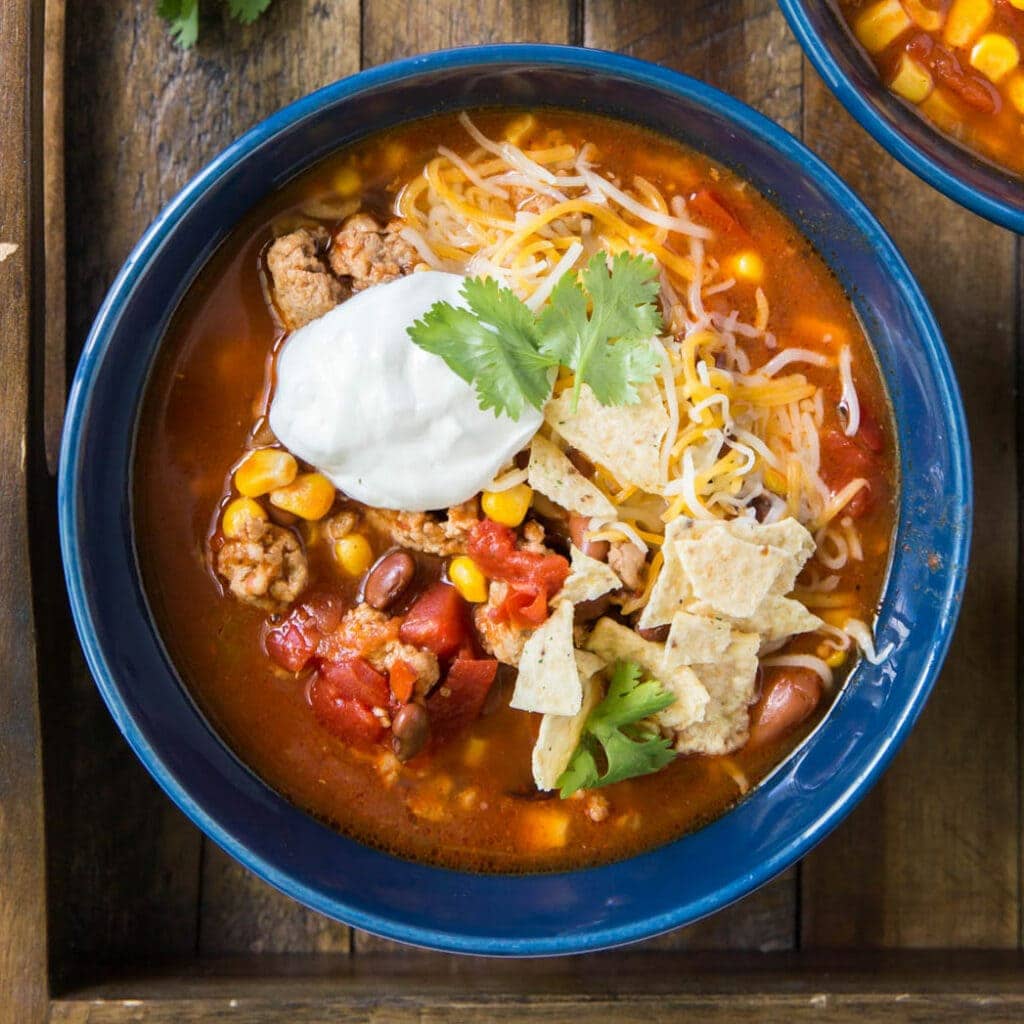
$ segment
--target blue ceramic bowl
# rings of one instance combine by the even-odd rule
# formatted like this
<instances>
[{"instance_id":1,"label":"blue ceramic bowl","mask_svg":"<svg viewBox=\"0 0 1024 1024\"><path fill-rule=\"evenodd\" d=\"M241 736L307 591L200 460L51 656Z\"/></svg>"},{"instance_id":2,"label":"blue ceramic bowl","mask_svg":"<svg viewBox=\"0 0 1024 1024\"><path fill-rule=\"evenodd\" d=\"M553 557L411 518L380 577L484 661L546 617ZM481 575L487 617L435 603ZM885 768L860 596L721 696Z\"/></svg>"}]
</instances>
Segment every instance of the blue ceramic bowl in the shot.
<instances>
[{"instance_id":1,"label":"blue ceramic bowl","mask_svg":"<svg viewBox=\"0 0 1024 1024\"><path fill-rule=\"evenodd\" d=\"M948 197L976 213L1015 232L1024 233L1024 179L977 156L936 129L913 108L890 92L830 1L820 0L778 0L779 5L808 57L831 90L850 113L892 156Z\"/></svg>"},{"instance_id":2,"label":"blue ceramic bowl","mask_svg":"<svg viewBox=\"0 0 1024 1024\"><path fill-rule=\"evenodd\" d=\"M214 841L271 884L318 911L380 935L444 950L502 955L565 954L631 942L693 921L743 896L790 865L835 826L880 775L922 708L950 641L964 581L971 520L968 442L960 399L934 318L902 258L869 212L834 174L786 132L734 99L689 78L623 56L572 48L525 45L487 47L436 53L363 72L298 101L250 131L213 162L156 219L127 261L95 320L72 388L62 452L59 495L62 547L74 616L88 661L107 706L136 753L171 798ZM627 861L595 869L533 876L477 875L398 861L328 829L277 795L232 754L195 706L155 631L140 580L131 504L133 448L141 396L169 318L190 283L235 223L264 196L330 152L365 133L439 111L490 104L549 105L607 113L657 129L735 167L783 209L815 244L852 295L877 351L899 426L902 485L894 559L877 630L880 645L896 645L883 667L861 664L820 727L774 774L734 810L696 833Z\"/></svg>"}]
</instances>

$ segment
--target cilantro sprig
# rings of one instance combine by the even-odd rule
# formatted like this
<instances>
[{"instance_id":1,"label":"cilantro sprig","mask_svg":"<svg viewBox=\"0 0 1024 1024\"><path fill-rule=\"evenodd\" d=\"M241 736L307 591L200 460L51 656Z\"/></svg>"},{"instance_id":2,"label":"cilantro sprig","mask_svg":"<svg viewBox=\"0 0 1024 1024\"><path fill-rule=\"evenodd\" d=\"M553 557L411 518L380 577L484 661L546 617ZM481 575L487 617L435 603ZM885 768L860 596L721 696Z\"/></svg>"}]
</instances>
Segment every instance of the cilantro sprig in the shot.
<instances>
[{"instance_id":1,"label":"cilantro sprig","mask_svg":"<svg viewBox=\"0 0 1024 1024\"><path fill-rule=\"evenodd\" d=\"M662 331L662 320L655 303L658 290L658 269L652 260L627 253L616 254L609 265L606 253L596 253L579 276L568 272L556 283L549 302L538 316L511 291L486 278L468 279L461 290L468 309L438 301L407 332L420 348L441 357L454 372L475 387L480 406L517 421L527 405L541 410L550 393L554 372L560 365L574 372L572 409L575 413L583 383L589 385L602 405L633 404L639 400L637 386L652 379L658 368L658 357L648 341Z\"/></svg>"},{"instance_id":2,"label":"cilantro sprig","mask_svg":"<svg viewBox=\"0 0 1024 1024\"><path fill-rule=\"evenodd\" d=\"M556 782L563 800L580 790L597 788L628 779L661 771L674 757L670 740L660 737L652 727L642 724L644 720L671 705L676 697L655 680L640 681L644 670L636 662L618 661L613 668L606 695L588 716L580 742L568 766ZM604 770L599 769L598 760L603 754Z\"/></svg>"},{"instance_id":3,"label":"cilantro sprig","mask_svg":"<svg viewBox=\"0 0 1024 1024\"><path fill-rule=\"evenodd\" d=\"M198 37L199 25L199 0L159 0L158 13L168 23L168 27L174 41L183 49L188 49L195 45ZM229 11L234 19L244 24L252 24L269 6L272 0L227 0Z\"/></svg>"}]
</instances>

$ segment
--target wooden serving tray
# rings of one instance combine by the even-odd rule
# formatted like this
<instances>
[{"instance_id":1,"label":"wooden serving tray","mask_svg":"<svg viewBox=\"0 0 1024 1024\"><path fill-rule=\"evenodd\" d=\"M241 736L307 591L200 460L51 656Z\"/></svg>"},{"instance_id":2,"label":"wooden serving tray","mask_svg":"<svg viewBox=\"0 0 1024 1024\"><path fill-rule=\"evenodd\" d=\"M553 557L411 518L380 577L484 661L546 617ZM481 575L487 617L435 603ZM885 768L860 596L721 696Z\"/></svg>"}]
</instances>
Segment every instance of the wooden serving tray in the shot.
<instances>
[{"instance_id":1,"label":"wooden serving tray","mask_svg":"<svg viewBox=\"0 0 1024 1024\"><path fill-rule=\"evenodd\" d=\"M810 69L772 0L275 0L268 14L249 29L227 22L215 0L204 0L200 45L188 54L175 49L151 1L7 0L0 12L0 242L18 246L0 262L0 655L0 1021L463 1021L467 1019L646 1022L683 1016L692 1021L1020 1020L1024 1014L1021 944L1021 786L1018 667L1018 331L1021 266L1018 239L955 206L895 163L851 120ZM163 796L120 738L85 669L67 612L54 522L55 467L66 382L92 318L117 269L149 221L197 169L252 123L314 88L373 64L444 45L537 39L617 49L684 70L738 95L801 136L852 184L895 236L936 308L960 375L975 445L977 521L973 568L959 631L944 674L917 729L883 781L851 818L797 868L714 918L627 951L524 964L452 957L405 949L328 921L271 890L212 846Z\"/></svg>"}]
</instances>

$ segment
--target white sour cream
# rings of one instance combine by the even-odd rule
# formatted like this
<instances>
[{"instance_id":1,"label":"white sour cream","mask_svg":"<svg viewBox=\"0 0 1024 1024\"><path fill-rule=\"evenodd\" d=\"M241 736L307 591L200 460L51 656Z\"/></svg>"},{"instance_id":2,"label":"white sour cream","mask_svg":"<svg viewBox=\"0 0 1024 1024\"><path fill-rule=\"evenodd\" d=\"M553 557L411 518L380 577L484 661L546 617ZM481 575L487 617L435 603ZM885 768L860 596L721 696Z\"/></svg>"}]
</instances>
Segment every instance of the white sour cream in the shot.
<instances>
[{"instance_id":1,"label":"white sour cream","mask_svg":"<svg viewBox=\"0 0 1024 1024\"><path fill-rule=\"evenodd\" d=\"M479 408L474 388L462 380L438 357L417 347L406 332L437 300L465 306L459 292L465 277L427 270L367 289L291 334L278 357L276 387L269 414L271 430L291 452L315 466L349 497L375 507L418 511L446 508L466 500L489 484L498 470L529 442L542 423L541 412L528 407L517 422Z\"/></svg>"}]
</instances>

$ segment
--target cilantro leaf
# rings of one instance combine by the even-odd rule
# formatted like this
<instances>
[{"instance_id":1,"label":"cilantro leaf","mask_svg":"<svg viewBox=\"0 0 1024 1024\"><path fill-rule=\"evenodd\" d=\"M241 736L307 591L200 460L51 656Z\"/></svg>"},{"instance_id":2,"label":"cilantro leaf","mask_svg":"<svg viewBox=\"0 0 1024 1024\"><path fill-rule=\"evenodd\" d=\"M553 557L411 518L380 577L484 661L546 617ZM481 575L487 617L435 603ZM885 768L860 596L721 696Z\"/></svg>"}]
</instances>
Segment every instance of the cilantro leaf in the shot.
<instances>
[{"instance_id":1,"label":"cilantro leaf","mask_svg":"<svg viewBox=\"0 0 1024 1024\"><path fill-rule=\"evenodd\" d=\"M183 49L191 48L196 42L198 35L198 0L160 0L158 7L158 13L168 24L169 30L175 42Z\"/></svg>"},{"instance_id":2,"label":"cilantro leaf","mask_svg":"<svg viewBox=\"0 0 1024 1024\"><path fill-rule=\"evenodd\" d=\"M409 336L421 348L441 357L452 370L475 387L480 407L518 420L527 404L541 409L551 390L550 372L553 363L539 352L536 321L532 313L511 290L503 288L491 279L468 279L461 290L469 309L452 306L444 301L436 303L408 329Z\"/></svg>"},{"instance_id":3,"label":"cilantro leaf","mask_svg":"<svg viewBox=\"0 0 1024 1024\"><path fill-rule=\"evenodd\" d=\"M231 15L237 20L245 24L251 24L269 7L271 0L228 0L228 4Z\"/></svg>"},{"instance_id":4,"label":"cilantro leaf","mask_svg":"<svg viewBox=\"0 0 1024 1024\"><path fill-rule=\"evenodd\" d=\"M662 738L652 729L641 722L674 703L675 696L655 680L641 681L642 667L634 662L618 661L614 667L605 697L588 716L580 742L567 768L558 780L561 796L565 798L582 789L596 788L661 770L675 757L670 740ZM596 755L600 750L604 753L605 771L600 771Z\"/></svg>"},{"instance_id":5,"label":"cilantro leaf","mask_svg":"<svg viewBox=\"0 0 1024 1024\"><path fill-rule=\"evenodd\" d=\"M594 254L581 276L581 283L568 274L559 281L540 319L541 351L575 372L572 411L576 410L582 384L587 383L602 404L633 404L639 400L636 385L651 379L657 370L657 357L646 341L661 332L663 322L654 303L659 289L657 268L653 260L623 252L614 257L609 269L605 253Z\"/></svg>"}]
</instances>

